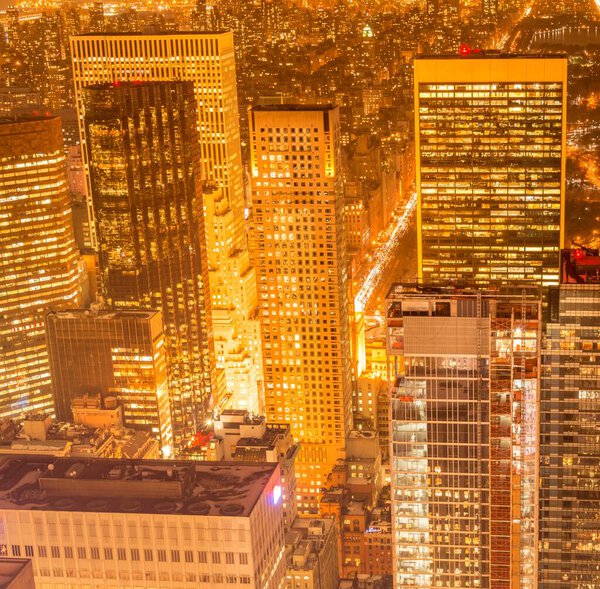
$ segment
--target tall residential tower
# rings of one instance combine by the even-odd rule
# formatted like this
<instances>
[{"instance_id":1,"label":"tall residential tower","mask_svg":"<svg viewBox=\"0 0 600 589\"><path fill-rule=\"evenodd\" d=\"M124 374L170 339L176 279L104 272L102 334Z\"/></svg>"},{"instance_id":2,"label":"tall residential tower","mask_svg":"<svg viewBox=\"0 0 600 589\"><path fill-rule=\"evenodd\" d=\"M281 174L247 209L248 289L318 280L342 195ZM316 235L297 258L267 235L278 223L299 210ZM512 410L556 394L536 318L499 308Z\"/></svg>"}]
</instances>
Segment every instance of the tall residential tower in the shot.
<instances>
[{"instance_id":1,"label":"tall residential tower","mask_svg":"<svg viewBox=\"0 0 600 589\"><path fill-rule=\"evenodd\" d=\"M73 232L60 118L36 118L16 121L0 119L0 418L18 416L21 412L31 410L53 410L48 361L44 332L44 316L49 310L79 306L82 302L85 270L79 258Z\"/></svg>"},{"instance_id":2,"label":"tall residential tower","mask_svg":"<svg viewBox=\"0 0 600 589\"><path fill-rule=\"evenodd\" d=\"M85 89L83 102L87 155L98 242L99 274L102 295L109 306L118 309L160 309L163 315L174 437L176 446L195 433L202 420L209 416L213 406L212 389L216 379L209 298L209 291L202 206L202 195L194 94L191 82L149 82L145 83L120 83L92 86Z\"/></svg>"},{"instance_id":3,"label":"tall residential tower","mask_svg":"<svg viewBox=\"0 0 600 589\"><path fill-rule=\"evenodd\" d=\"M255 275L249 259L244 214L244 199L233 37L232 32L212 33L179 32L155 34L91 34L72 36L71 43L77 109L82 120L83 90L86 85L124 81L160 81L179 80L192 81L196 102L198 136L204 191L204 213L207 243L207 254L217 367L220 372L225 372L226 382L219 381L215 389L215 402L222 407L228 406L258 412L262 410L260 351ZM87 141L86 129L82 126L81 137L84 147ZM93 216L92 202L89 198L90 216ZM84 164L89 163L84 151Z\"/></svg>"},{"instance_id":4,"label":"tall residential tower","mask_svg":"<svg viewBox=\"0 0 600 589\"><path fill-rule=\"evenodd\" d=\"M351 426L351 395L346 254L343 226L343 192L341 187L339 110L331 106L288 105L256 106L250 112L251 154L254 217L253 228L259 292L265 385L266 418L272 423L290 423L294 437L302 444L297 464L299 511L316 512L321 489L336 460L344 457L345 438Z\"/></svg>"},{"instance_id":5,"label":"tall residential tower","mask_svg":"<svg viewBox=\"0 0 600 589\"><path fill-rule=\"evenodd\" d=\"M425 284L467 283L479 287L494 284L530 281L546 286L558 283L558 260L563 234L566 123L567 60L563 57L495 55L466 49L463 57L423 57L415 60L415 98L418 210L418 252L419 278Z\"/></svg>"},{"instance_id":6,"label":"tall residential tower","mask_svg":"<svg viewBox=\"0 0 600 589\"><path fill-rule=\"evenodd\" d=\"M599 506L600 486L600 255L597 251L579 249L562 251L561 285L549 296L549 317L547 325L541 400L540 562L539 589L576 589L600 586L600 562L598 550L600 533Z\"/></svg>"},{"instance_id":7,"label":"tall residential tower","mask_svg":"<svg viewBox=\"0 0 600 589\"><path fill-rule=\"evenodd\" d=\"M494 589L537 588L536 572L537 552L538 423L541 327L541 301L537 290L517 290L513 293L486 292L448 288L404 287L397 285L389 292L387 306L388 352L395 361L397 378L391 401L391 454L394 587L430 589L441 587Z\"/></svg>"}]
</instances>

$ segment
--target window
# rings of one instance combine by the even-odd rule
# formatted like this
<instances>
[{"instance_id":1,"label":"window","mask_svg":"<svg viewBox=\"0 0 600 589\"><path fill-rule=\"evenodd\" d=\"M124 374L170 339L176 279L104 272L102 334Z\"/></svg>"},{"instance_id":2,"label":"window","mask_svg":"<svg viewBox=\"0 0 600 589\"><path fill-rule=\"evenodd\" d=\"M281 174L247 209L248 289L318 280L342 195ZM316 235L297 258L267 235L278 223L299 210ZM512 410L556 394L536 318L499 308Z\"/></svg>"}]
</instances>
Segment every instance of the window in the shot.
<instances>
[{"instance_id":1,"label":"window","mask_svg":"<svg viewBox=\"0 0 600 589\"><path fill-rule=\"evenodd\" d=\"M65 558L69 559L73 559L73 548L68 546L67 546L65 547L64 548Z\"/></svg>"},{"instance_id":2,"label":"window","mask_svg":"<svg viewBox=\"0 0 600 589\"><path fill-rule=\"evenodd\" d=\"M99 548L95 547L92 547L90 550L91 554L91 558L95 560L99 560L100 558L100 553Z\"/></svg>"},{"instance_id":3,"label":"window","mask_svg":"<svg viewBox=\"0 0 600 589\"><path fill-rule=\"evenodd\" d=\"M29 545L25 545L25 556L32 557L34 556L34 551L33 546Z\"/></svg>"},{"instance_id":4,"label":"window","mask_svg":"<svg viewBox=\"0 0 600 589\"><path fill-rule=\"evenodd\" d=\"M149 562L153 560L153 551L150 549L145 549L144 552L144 560Z\"/></svg>"},{"instance_id":5,"label":"window","mask_svg":"<svg viewBox=\"0 0 600 589\"><path fill-rule=\"evenodd\" d=\"M194 562L194 556L193 551L189 550L186 550L184 554L185 560L185 562L190 563Z\"/></svg>"},{"instance_id":6,"label":"window","mask_svg":"<svg viewBox=\"0 0 600 589\"><path fill-rule=\"evenodd\" d=\"M251 582L251 580L249 576L240 576L239 582L241 583L239 584L245 584L249 585Z\"/></svg>"},{"instance_id":7,"label":"window","mask_svg":"<svg viewBox=\"0 0 600 589\"><path fill-rule=\"evenodd\" d=\"M131 560L134 561L138 561L140 560L140 556L139 549L135 548L134 548L132 549L131 550Z\"/></svg>"},{"instance_id":8,"label":"window","mask_svg":"<svg viewBox=\"0 0 600 589\"><path fill-rule=\"evenodd\" d=\"M104 556L105 560L113 560L113 553L112 548L104 548Z\"/></svg>"},{"instance_id":9,"label":"window","mask_svg":"<svg viewBox=\"0 0 600 589\"><path fill-rule=\"evenodd\" d=\"M171 561L174 562L180 562L180 552L177 550L171 550Z\"/></svg>"},{"instance_id":10,"label":"window","mask_svg":"<svg viewBox=\"0 0 600 589\"><path fill-rule=\"evenodd\" d=\"M6 544L0 544L0 556L7 556L8 554L8 548Z\"/></svg>"},{"instance_id":11,"label":"window","mask_svg":"<svg viewBox=\"0 0 600 589\"><path fill-rule=\"evenodd\" d=\"M52 558L59 558L60 556L60 547L58 546L52 546L51 548L51 552Z\"/></svg>"},{"instance_id":12,"label":"window","mask_svg":"<svg viewBox=\"0 0 600 589\"><path fill-rule=\"evenodd\" d=\"M126 560L126 550L123 548L118 548L117 551L117 556L118 560L122 561Z\"/></svg>"},{"instance_id":13,"label":"window","mask_svg":"<svg viewBox=\"0 0 600 589\"><path fill-rule=\"evenodd\" d=\"M225 555L226 564L234 564L234 553L232 552L226 552Z\"/></svg>"},{"instance_id":14,"label":"window","mask_svg":"<svg viewBox=\"0 0 600 589\"><path fill-rule=\"evenodd\" d=\"M245 553L240 553L239 556L239 564L246 565L248 564L248 555Z\"/></svg>"},{"instance_id":15,"label":"window","mask_svg":"<svg viewBox=\"0 0 600 589\"><path fill-rule=\"evenodd\" d=\"M77 551L78 553L78 558L82 559L86 559L87 557L87 552L85 547L78 547Z\"/></svg>"},{"instance_id":16,"label":"window","mask_svg":"<svg viewBox=\"0 0 600 589\"><path fill-rule=\"evenodd\" d=\"M198 551L198 559L199 563L201 563L205 564L208 562L207 557L207 552L205 551Z\"/></svg>"},{"instance_id":17,"label":"window","mask_svg":"<svg viewBox=\"0 0 600 589\"><path fill-rule=\"evenodd\" d=\"M216 552L212 552L212 563L216 564L220 564L221 560L220 557L220 553Z\"/></svg>"},{"instance_id":18,"label":"window","mask_svg":"<svg viewBox=\"0 0 600 589\"><path fill-rule=\"evenodd\" d=\"M12 545L11 547L12 551L12 555L16 557L20 557L21 555L21 549L19 545Z\"/></svg>"},{"instance_id":19,"label":"window","mask_svg":"<svg viewBox=\"0 0 600 589\"><path fill-rule=\"evenodd\" d=\"M160 549L157 551L158 557L158 561L161 562L166 562L167 559L166 554L166 550L162 549Z\"/></svg>"}]
</instances>

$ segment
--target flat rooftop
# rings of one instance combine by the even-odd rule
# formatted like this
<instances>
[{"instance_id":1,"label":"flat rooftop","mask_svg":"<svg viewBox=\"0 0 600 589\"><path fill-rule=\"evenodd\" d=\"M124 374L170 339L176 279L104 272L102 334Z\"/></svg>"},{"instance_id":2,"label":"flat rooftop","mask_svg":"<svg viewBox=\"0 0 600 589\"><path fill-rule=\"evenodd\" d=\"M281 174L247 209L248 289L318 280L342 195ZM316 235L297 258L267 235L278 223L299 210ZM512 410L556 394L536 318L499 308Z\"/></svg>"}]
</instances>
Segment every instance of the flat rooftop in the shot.
<instances>
[{"instance_id":1,"label":"flat rooftop","mask_svg":"<svg viewBox=\"0 0 600 589\"><path fill-rule=\"evenodd\" d=\"M136 311L118 310L119 311L103 309L96 310L82 309L71 309L73 310L55 311L49 313L53 316L63 319L79 319L84 318L92 320L132 319L149 319L161 313L160 311L152 310L153 311L135 310Z\"/></svg>"},{"instance_id":2,"label":"flat rooftop","mask_svg":"<svg viewBox=\"0 0 600 589\"><path fill-rule=\"evenodd\" d=\"M41 456L13 455L8 456L0 454L0 510L29 510L166 514L248 517L278 466L276 463L223 463L190 461L124 460L89 458L60 458Z\"/></svg>"},{"instance_id":3,"label":"flat rooftop","mask_svg":"<svg viewBox=\"0 0 600 589\"><path fill-rule=\"evenodd\" d=\"M325 112L333 110L337 107L331 103L321 104L298 104L294 103L288 104L281 104L266 104L253 106L251 111L258 112L286 112L290 111L297 112L318 112L320 111Z\"/></svg>"},{"instance_id":4,"label":"flat rooftop","mask_svg":"<svg viewBox=\"0 0 600 589\"><path fill-rule=\"evenodd\" d=\"M475 288L457 285L442 286L408 283L395 283L391 285L385 299L392 300L407 297L415 298L420 297L424 299L447 298L476 298L480 292L482 298L487 299L514 299L525 295L527 299L540 299L541 288L528 283L522 285L516 284L509 287L488 288L479 290Z\"/></svg>"},{"instance_id":5,"label":"flat rooftop","mask_svg":"<svg viewBox=\"0 0 600 589\"><path fill-rule=\"evenodd\" d=\"M533 59L537 60L552 59L567 59L567 53L554 53L550 54L532 53L505 53L500 51L466 47L465 51L460 50L456 53L436 54L417 54L414 59L417 60L445 60L462 59L466 60L471 59L507 59L522 60Z\"/></svg>"},{"instance_id":6,"label":"flat rooftop","mask_svg":"<svg viewBox=\"0 0 600 589\"><path fill-rule=\"evenodd\" d=\"M141 31L131 32L112 32L90 33L86 33L71 35L71 37L78 38L91 38L114 37L146 36L149 37L157 36L166 37L171 36L175 37L186 36L211 36L229 33L230 31L226 29L219 29L221 30L201 31L159 31L145 32Z\"/></svg>"}]
</instances>

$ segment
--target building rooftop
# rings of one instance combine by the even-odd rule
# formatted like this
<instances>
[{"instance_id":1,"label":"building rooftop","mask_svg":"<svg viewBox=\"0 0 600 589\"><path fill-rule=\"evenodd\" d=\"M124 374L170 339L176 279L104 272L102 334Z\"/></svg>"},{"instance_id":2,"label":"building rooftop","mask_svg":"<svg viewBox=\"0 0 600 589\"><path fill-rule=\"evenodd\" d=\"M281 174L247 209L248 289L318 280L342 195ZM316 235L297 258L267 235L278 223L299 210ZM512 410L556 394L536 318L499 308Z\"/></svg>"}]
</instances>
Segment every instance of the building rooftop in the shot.
<instances>
[{"instance_id":1,"label":"building rooftop","mask_svg":"<svg viewBox=\"0 0 600 589\"><path fill-rule=\"evenodd\" d=\"M71 37L78 38L118 37L141 36L145 36L149 37L156 36L161 36L166 37L171 36L175 37L188 36L213 36L226 34L230 32L226 29L219 29L221 30L207 31L159 31L145 32L141 31L129 32L112 32L90 33L86 33L71 35Z\"/></svg>"},{"instance_id":2,"label":"building rooftop","mask_svg":"<svg viewBox=\"0 0 600 589\"><path fill-rule=\"evenodd\" d=\"M319 519L309 519L297 518L290 529L286 533L285 539L287 560L287 568L298 571L311 571L318 565L319 561L318 557L332 532L334 524L334 520L329 518Z\"/></svg>"},{"instance_id":3,"label":"building rooftop","mask_svg":"<svg viewBox=\"0 0 600 589\"><path fill-rule=\"evenodd\" d=\"M74 309L62 311L54 311L50 314L58 318L69 319L79 319L83 317L96 320L127 319L149 319L161 313L158 311L149 311L137 310L133 311L119 310L117 311L105 309Z\"/></svg>"},{"instance_id":4,"label":"building rooftop","mask_svg":"<svg viewBox=\"0 0 600 589\"><path fill-rule=\"evenodd\" d=\"M530 283L522 285L511 285L510 287L478 289L456 285L443 286L429 285L422 285L411 283L393 283L389 289L386 299L391 300L405 297L429 299L440 298L477 298L480 294L483 299L503 299L501 298L514 299L521 296L525 293L526 297L538 299L541 295L541 288L534 286Z\"/></svg>"},{"instance_id":5,"label":"building rooftop","mask_svg":"<svg viewBox=\"0 0 600 589\"><path fill-rule=\"evenodd\" d=\"M29 509L59 511L138 513L151 513L246 517L250 515L264 488L277 468L277 464L216 463L212 462L59 458L21 455L4 456L0 455L0 510L25 510Z\"/></svg>"},{"instance_id":6,"label":"building rooftop","mask_svg":"<svg viewBox=\"0 0 600 589\"><path fill-rule=\"evenodd\" d=\"M256 112L288 112L286 111L303 112L322 111L324 112L333 110L338 107L330 103L325 104L268 104L256 105L251 109Z\"/></svg>"},{"instance_id":7,"label":"building rooftop","mask_svg":"<svg viewBox=\"0 0 600 589\"><path fill-rule=\"evenodd\" d=\"M516 60L531 59L539 60L552 59L566 59L568 55L561 53L532 53L528 54L524 53L506 53L496 50L489 50L469 47L463 44L457 53L438 54L417 54L414 60L442 60L465 59L512 59Z\"/></svg>"},{"instance_id":8,"label":"building rooftop","mask_svg":"<svg viewBox=\"0 0 600 589\"><path fill-rule=\"evenodd\" d=\"M567 249L561 250L561 284L586 284L584 283L600 284L600 253L598 249L584 248L577 249Z\"/></svg>"}]
</instances>

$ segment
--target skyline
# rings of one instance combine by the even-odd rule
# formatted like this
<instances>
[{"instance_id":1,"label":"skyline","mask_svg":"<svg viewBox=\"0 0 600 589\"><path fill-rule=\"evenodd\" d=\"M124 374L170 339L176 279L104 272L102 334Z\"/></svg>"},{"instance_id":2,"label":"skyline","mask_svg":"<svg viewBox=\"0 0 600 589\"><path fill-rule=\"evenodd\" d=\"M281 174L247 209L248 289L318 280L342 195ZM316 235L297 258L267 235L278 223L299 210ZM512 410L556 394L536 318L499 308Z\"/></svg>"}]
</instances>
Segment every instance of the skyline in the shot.
<instances>
[{"instance_id":1,"label":"skyline","mask_svg":"<svg viewBox=\"0 0 600 589\"><path fill-rule=\"evenodd\" d=\"M166 4L24 4L0 13L0 135L12 138L0 151L0 337L0 466L0 559L30 559L37 589L84 589L217 587L271 589L574 589L600 581L594 557L600 511L594 504L600 461L595 400L600 391L599 324L600 226L600 5L569 0L438 0L379 2L244 0L173 2ZM12 295L31 302L28 338L10 306ZM19 389L26 378L45 387L43 402L28 402ZM60 224L36 205L41 190L40 204L59 213Z\"/></svg>"}]
</instances>

